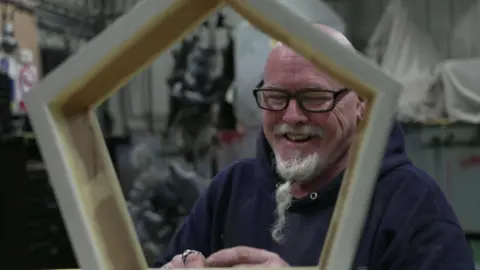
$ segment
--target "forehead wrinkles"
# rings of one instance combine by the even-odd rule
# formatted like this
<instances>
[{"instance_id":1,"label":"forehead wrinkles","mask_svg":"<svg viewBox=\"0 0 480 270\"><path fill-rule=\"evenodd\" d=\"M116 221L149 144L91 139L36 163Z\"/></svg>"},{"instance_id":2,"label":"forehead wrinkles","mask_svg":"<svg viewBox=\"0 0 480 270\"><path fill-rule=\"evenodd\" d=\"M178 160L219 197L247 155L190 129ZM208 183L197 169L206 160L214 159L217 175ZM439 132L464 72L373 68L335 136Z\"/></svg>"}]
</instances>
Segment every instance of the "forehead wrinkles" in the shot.
<instances>
[{"instance_id":1,"label":"forehead wrinkles","mask_svg":"<svg viewBox=\"0 0 480 270\"><path fill-rule=\"evenodd\" d=\"M343 88L341 84L337 82L327 74L318 70L313 64L284 45L277 45L272 51L269 57L268 57L264 72L264 76L265 86L287 88L309 88L313 87L333 89Z\"/></svg>"}]
</instances>

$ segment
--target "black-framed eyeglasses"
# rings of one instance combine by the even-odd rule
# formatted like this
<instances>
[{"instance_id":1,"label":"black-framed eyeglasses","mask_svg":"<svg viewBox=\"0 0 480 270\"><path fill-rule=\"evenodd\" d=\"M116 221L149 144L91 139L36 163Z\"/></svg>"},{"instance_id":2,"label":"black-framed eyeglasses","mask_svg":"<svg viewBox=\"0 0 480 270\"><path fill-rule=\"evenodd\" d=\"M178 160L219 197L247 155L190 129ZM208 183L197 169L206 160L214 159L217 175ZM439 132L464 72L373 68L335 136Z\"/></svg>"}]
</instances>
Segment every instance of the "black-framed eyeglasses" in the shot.
<instances>
[{"instance_id":1,"label":"black-framed eyeglasses","mask_svg":"<svg viewBox=\"0 0 480 270\"><path fill-rule=\"evenodd\" d=\"M263 88L256 88L253 92L255 98L258 106L262 109L272 111L281 111L287 108L290 102L290 100L295 99L297 103L304 111L313 112L327 112L332 110L340 99L351 90L345 88L334 91L335 90L312 89L296 91L294 94L287 90Z\"/></svg>"}]
</instances>

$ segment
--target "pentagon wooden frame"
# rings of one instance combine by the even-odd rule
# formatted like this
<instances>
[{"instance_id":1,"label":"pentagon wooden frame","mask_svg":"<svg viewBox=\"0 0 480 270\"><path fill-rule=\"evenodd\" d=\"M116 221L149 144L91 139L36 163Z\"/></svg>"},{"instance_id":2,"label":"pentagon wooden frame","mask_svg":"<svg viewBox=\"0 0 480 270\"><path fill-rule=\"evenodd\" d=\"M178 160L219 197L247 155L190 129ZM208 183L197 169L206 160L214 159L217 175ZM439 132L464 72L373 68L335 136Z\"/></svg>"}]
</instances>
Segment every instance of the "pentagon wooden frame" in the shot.
<instances>
[{"instance_id":1,"label":"pentagon wooden frame","mask_svg":"<svg viewBox=\"0 0 480 270\"><path fill-rule=\"evenodd\" d=\"M319 264L319 269L330 270L349 269L354 258L374 187L378 169L394 117L401 86L360 55L338 44L306 21L275 0L143 0L43 80L25 99L31 121L35 131L49 176L79 262L83 269L146 269L147 265L136 237L128 211L97 120L93 110L135 74L151 63L170 46L196 27L214 11L226 4L263 32L288 45L318 67L353 89L367 101L366 117L360 128L358 138L352 147L348 171L343 182Z\"/></svg>"}]
</instances>

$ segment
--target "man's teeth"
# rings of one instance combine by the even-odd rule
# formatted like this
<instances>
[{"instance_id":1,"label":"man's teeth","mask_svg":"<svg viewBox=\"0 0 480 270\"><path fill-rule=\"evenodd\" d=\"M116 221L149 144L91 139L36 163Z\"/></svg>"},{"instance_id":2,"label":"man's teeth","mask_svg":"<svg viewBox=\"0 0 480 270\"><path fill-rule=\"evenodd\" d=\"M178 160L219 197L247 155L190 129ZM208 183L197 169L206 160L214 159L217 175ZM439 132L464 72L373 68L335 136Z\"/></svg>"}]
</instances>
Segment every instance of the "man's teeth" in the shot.
<instances>
[{"instance_id":1,"label":"man's teeth","mask_svg":"<svg viewBox=\"0 0 480 270\"><path fill-rule=\"evenodd\" d=\"M302 141L307 140L313 137L309 135L299 134L285 134L284 136L288 139L294 141Z\"/></svg>"}]
</instances>

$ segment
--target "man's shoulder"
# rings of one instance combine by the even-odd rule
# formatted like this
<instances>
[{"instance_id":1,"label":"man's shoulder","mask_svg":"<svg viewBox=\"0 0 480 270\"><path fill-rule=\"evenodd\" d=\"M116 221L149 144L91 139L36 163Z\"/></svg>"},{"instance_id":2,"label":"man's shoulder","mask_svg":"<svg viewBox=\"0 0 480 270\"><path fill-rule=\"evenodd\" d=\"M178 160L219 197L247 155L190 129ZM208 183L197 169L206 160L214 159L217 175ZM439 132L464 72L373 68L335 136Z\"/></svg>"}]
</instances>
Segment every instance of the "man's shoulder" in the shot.
<instances>
[{"instance_id":1,"label":"man's shoulder","mask_svg":"<svg viewBox=\"0 0 480 270\"><path fill-rule=\"evenodd\" d=\"M413 164L407 164L396 169L392 171L389 177L392 178L396 178L395 181L398 181L397 185L403 185L409 188L415 187L416 190L420 190L423 192L442 193L437 181L430 175L430 174L418 167Z\"/></svg>"},{"instance_id":2,"label":"man's shoulder","mask_svg":"<svg viewBox=\"0 0 480 270\"><path fill-rule=\"evenodd\" d=\"M243 158L245 159L240 159L235 161L226 168L225 170L235 171L247 169L248 170L254 170L254 166L256 165L257 161L257 159L255 158Z\"/></svg>"},{"instance_id":3,"label":"man's shoulder","mask_svg":"<svg viewBox=\"0 0 480 270\"><path fill-rule=\"evenodd\" d=\"M426 172L412 164L408 164L391 171L381 179L376 191L381 199L382 203L387 203L392 211L397 212L397 216L402 216L401 213L408 215L413 223L420 223L439 218L450 220L457 223L457 219L451 206L445 194L440 187L435 179Z\"/></svg>"},{"instance_id":4,"label":"man's shoulder","mask_svg":"<svg viewBox=\"0 0 480 270\"><path fill-rule=\"evenodd\" d=\"M410 194L422 197L429 193L438 196L442 196L443 192L435 179L425 171L410 163L392 170L387 174L381 177L377 186L381 191L386 190L399 194L400 193Z\"/></svg>"},{"instance_id":5,"label":"man's shoulder","mask_svg":"<svg viewBox=\"0 0 480 270\"><path fill-rule=\"evenodd\" d=\"M391 171L379 182L373 202L373 209L372 214L374 221L378 222L378 227L374 226L377 235L378 251L384 256L383 261L392 264L397 264L400 268L419 269L429 265L428 269L445 269L458 266L463 269L471 269L472 263L471 255L460 224L448 200L435 180L429 174L414 165L410 164ZM437 252L433 255L429 250L433 247Z\"/></svg>"},{"instance_id":6,"label":"man's shoulder","mask_svg":"<svg viewBox=\"0 0 480 270\"><path fill-rule=\"evenodd\" d=\"M243 185L247 185L249 181L254 181L255 171L256 162L254 158L250 158L246 159L241 159L234 162L228 166L220 170L213 180L208 189L216 193L228 189L232 189L233 186L237 185L237 183L241 181Z\"/></svg>"},{"instance_id":7,"label":"man's shoulder","mask_svg":"<svg viewBox=\"0 0 480 270\"><path fill-rule=\"evenodd\" d=\"M228 166L222 169L216 176L213 181L216 182L235 181L236 179L240 179L249 178L253 177L255 170L256 162L255 158L249 158L245 159L241 159L234 162Z\"/></svg>"}]
</instances>

